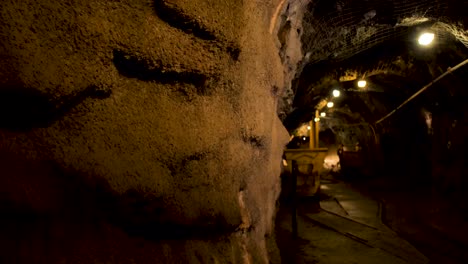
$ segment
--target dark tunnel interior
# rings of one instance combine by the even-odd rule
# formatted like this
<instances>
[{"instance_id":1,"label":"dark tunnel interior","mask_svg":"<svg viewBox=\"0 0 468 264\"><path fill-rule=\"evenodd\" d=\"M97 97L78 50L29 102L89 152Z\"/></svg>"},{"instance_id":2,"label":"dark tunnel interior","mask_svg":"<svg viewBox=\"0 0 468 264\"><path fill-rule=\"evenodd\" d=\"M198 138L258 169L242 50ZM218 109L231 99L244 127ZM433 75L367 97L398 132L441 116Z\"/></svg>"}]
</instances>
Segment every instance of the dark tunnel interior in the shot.
<instances>
[{"instance_id":1,"label":"dark tunnel interior","mask_svg":"<svg viewBox=\"0 0 468 264\"><path fill-rule=\"evenodd\" d=\"M468 0L226 0L147 0L23 1L5 0L0 9L0 211L0 263L415 263L468 263L468 26Z\"/></svg>"},{"instance_id":2,"label":"dark tunnel interior","mask_svg":"<svg viewBox=\"0 0 468 264\"><path fill-rule=\"evenodd\" d=\"M467 45L453 34L435 29L440 20L424 20L419 23L404 25L404 3L379 1L358 1L361 9L345 1L319 1L310 4L304 18L309 24L322 26L321 30L304 28L302 40L311 40L315 45L303 44L305 56L301 73L296 74L291 86L293 92L291 108L285 110L288 114L283 116L283 123L295 137L287 147L296 150L313 148L311 142L316 135L319 143L313 147L328 148L324 164L334 175L322 177L322 184L317 191L322 210L329 199L333 199L346 212L346 205L353 210L346 198L335 198L343 195L327 185L328 177L342 180L360 192L366 193L378 200L383 208L382 221L414 245L434 263L462 263L468 260L464 254L457 253L467 247L466 241L455 233L467 233L466 225L468 208L465 195L468 189L467 172L467 110L466 69ZM432 2L434 8L424 9L434 17L448 16L466 26L466 16L446 6L452 3ZM434 42L426 46L419 44L417 38L427 31L435 34ZM363 80L367 83L361 87L357 83ZM412 14L409 19L416 19L417 14ZM369 36L359 36L363 34L371 32ZM420 8L426 3L418 2ZM333 101L332 108L326 105Z\"/></svg>"}]
</instances>

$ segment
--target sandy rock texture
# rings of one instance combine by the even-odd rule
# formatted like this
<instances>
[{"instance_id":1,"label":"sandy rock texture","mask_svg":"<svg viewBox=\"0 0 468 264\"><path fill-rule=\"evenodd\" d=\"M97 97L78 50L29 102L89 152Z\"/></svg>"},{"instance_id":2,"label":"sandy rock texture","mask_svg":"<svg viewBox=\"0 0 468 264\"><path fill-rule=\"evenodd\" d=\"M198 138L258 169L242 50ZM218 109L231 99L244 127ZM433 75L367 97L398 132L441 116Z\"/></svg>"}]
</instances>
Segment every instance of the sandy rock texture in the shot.
<instances>
[{"instance_id":1,"label":"sandy rock texture","mask_svg":"<svg viewBox=\"0 0 468 264\"><path fill-rule=\"evenodd\" d=\"M294 94L292 87L292 82L297 76L298 71L302 70L300 67L304 57L301 40L304 31L302 22L304 17L304 15L311 0L283 0L282 3L277 22L272 31L277 35L277 39L276 43L280 50L280 57L283 65L284 77L284 83L282 92L278 107L278 114L281 119L285 119L287 115L291 113L293 104Z\"/></svg>"},{"instance_id":2,"label":"sandy rock texture","mask_svg":"<svg viewBox=\"0 0 468 264\"><path fill-rule=\"evenodd\" d=\"M270 20L279 1L243 0L122 0L118 1L90 0L26 0L22 1L4 0L0 12L0 209L3 215L0 221L0 263L262 263L275 262L274 242L271 237L275 203L280 190L279 178L281 155L289 136L276 115L279 88L284 85L282 64L272 35L269 31Z\"/></svg>"}]
</instances>

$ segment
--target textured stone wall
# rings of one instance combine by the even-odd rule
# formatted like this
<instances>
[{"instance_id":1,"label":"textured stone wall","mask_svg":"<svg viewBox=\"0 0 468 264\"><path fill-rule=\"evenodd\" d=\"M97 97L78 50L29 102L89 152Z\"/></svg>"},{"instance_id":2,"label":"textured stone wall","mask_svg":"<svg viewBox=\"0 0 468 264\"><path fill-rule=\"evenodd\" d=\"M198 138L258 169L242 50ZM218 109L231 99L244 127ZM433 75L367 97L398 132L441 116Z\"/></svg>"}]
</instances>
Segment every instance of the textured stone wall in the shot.
<instances>
[{"instance_id":1,"label":"textured stone wall","mask_svg":"<svg viewBox=\"0 0 468 264\"><path fill-rule=\"evenodd\" d=\"M280 56L283 64L284 74L284 88L281 100L279 100L278 113L281 119L284 120L287 115L291 113L294 96L294 92L292 88L292 80L297 77L296 74L303 59L304 55L302 51L302 46L301 39L303 32L303 17L310 0L284 0L281 6L281 11L275 29L278 38L277 40L277 44L280 50Z\"/></svg>"},{"instance_id":2,"label":"textured stone wall","mask_svg":"<svg viewBox=\"0 0 468 264\"><path fill-rule=\"evenodd\" d=\"M278 87L283 87L283 68L272 35L268 32L270 19L279 1L199 0L47 1L21 1L5 0L0 11L0 206L3 215L0 221L0 263L267 263L275 260L274 243L271 238L275 204L278 195L281 154L288 137L276 114Z\"/></svg>"}]
</instances>

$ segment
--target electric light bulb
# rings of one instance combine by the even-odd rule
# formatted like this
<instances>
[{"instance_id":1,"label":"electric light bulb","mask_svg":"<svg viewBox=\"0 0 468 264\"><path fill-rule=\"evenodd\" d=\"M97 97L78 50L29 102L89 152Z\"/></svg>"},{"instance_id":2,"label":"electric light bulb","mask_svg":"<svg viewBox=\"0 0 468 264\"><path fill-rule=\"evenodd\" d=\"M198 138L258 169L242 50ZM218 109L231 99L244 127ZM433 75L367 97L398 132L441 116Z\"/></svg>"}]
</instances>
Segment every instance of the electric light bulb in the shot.
<instances>
[{"instance_id":1,"label":"electric light bulb","mask_svg":"<svg viewBox=\"0 0 468 264\"><path fill-rule=\"evenodd\" d=\"M426 33L428 32L421 34L418 40L418 43L421 45L426 46L430 44L431 44L434 39L435 36L434 33Z\"/></svg>"},{"instance_id":2,"label":"electric light bulb","mask_svg":"<svg viewBox=\"0 0 468 264\"><path fill-rule=\"evenodd\" d=\"M361 80L357 82L358 86L358 87L362 88L366 87L367 83L365 80Z\"/></svg>"},{"instance_id":3,"label":"electric light bulb","mask_svg":"<svg viewBox=\"0 0 468 264\"><path fill-rule=\"evenodd\" d=\"M340 91L338 90L333 90L333 96L335 97L339 97L340 95Z\"/></svg>"}]
</instances>

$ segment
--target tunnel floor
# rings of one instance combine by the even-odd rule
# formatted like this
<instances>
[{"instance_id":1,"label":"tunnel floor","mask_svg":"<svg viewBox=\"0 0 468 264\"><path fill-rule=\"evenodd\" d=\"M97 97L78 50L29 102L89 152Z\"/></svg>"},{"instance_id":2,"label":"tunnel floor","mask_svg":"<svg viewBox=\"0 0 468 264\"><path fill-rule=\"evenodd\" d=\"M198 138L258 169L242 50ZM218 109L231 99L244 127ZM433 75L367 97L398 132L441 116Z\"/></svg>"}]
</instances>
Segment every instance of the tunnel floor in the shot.
<instances>
[{"instance_id":1,"label":"tunnel floor","mask_svg":"<svg viewBox=\"0 0 468 264\"><path fill-rule=\"evenodd\" d=\"M283 263L447 263L468 263L468 237L468 222L461 213L458 206L439 197L434 197L432 189L422 186L418 188L393 179L382 178L353 181L343 181L329 175L322 178L320 192L315 198L300 198L297 206L298 238L292 238L292 215L291 204L282 201L277 217L276 235Z\"/></svg>"}]
</instances>

